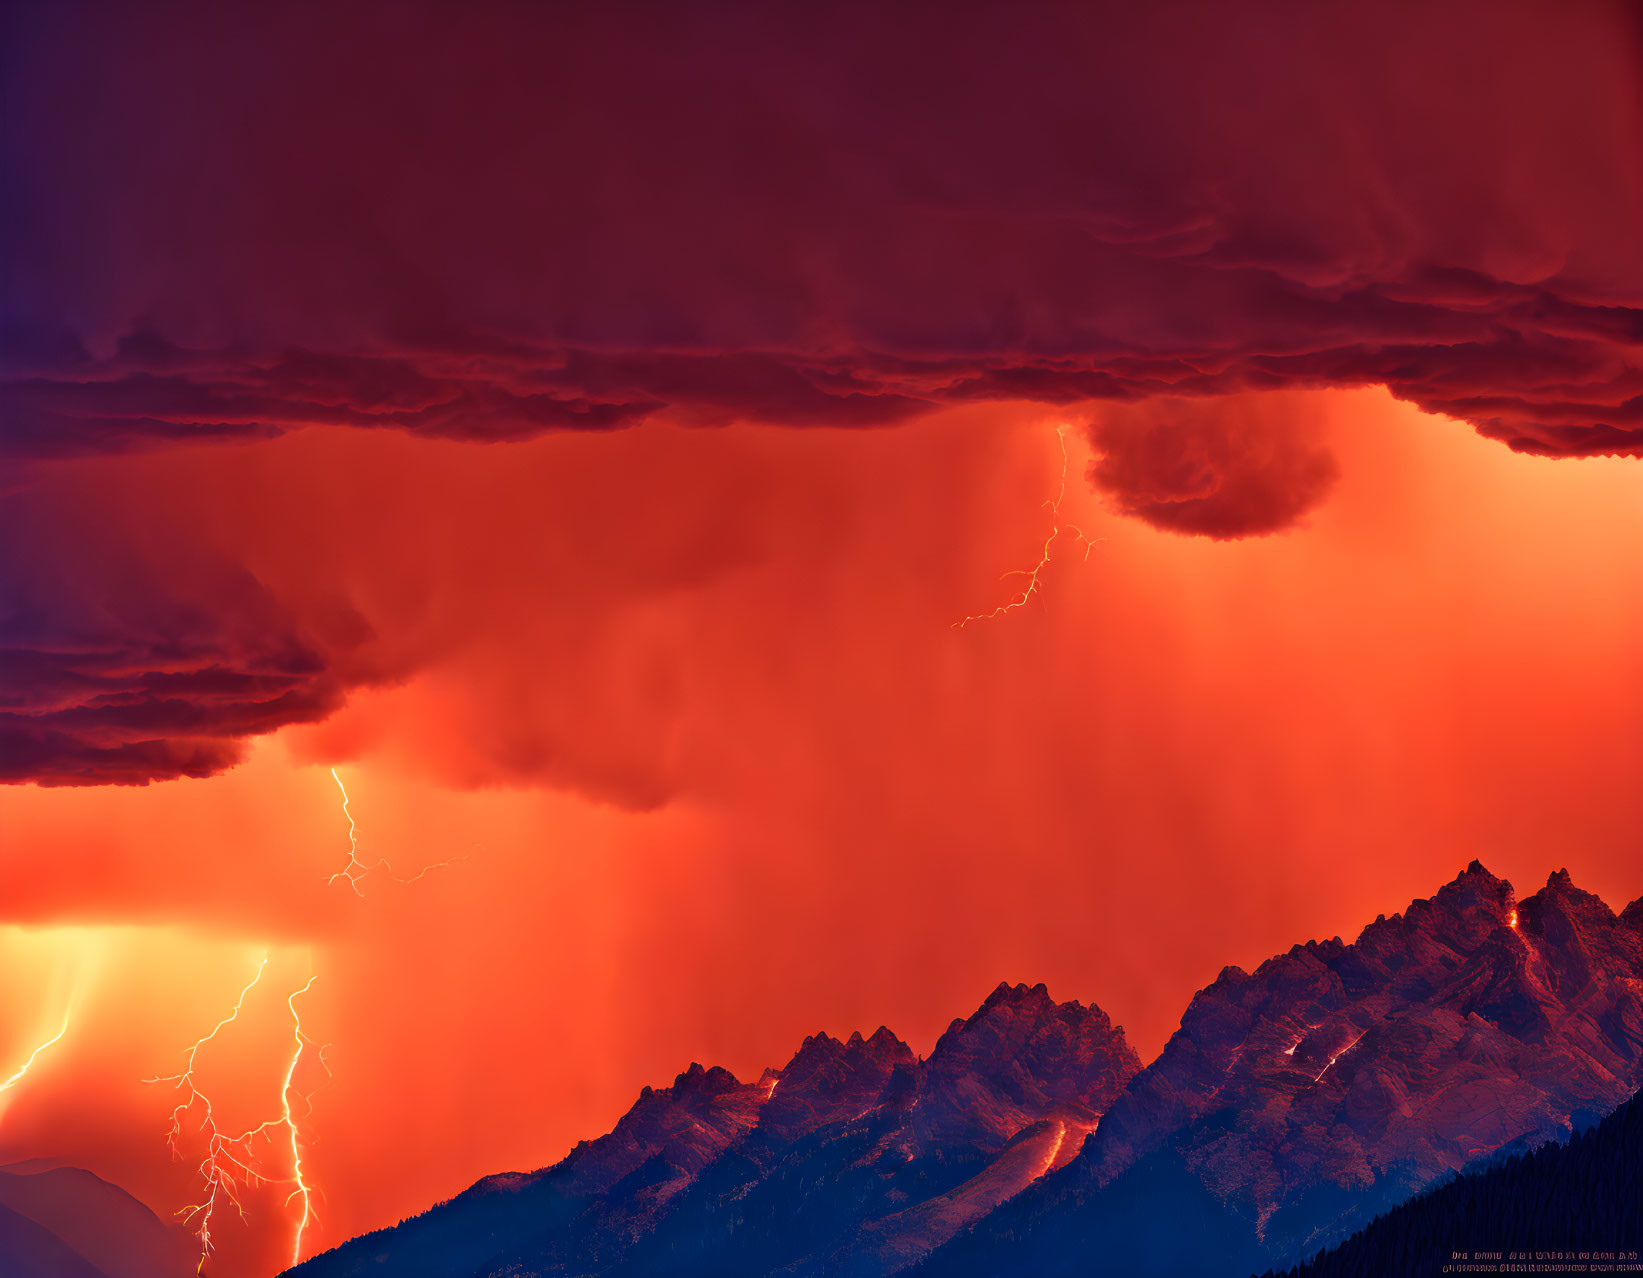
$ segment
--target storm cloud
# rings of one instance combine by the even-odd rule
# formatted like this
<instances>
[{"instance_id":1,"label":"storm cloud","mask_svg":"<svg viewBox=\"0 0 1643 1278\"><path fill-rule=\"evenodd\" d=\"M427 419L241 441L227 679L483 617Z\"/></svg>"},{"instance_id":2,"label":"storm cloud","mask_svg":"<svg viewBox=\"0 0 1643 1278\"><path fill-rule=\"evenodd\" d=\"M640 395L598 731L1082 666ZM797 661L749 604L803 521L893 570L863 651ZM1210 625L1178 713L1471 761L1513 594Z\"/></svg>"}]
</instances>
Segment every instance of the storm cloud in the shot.
<instances>
[{"instance_id":1,"label":"storm cloud","mask_svg":"<svg viewBox=\"0 0 1643 1278\"><path fill-rule=\"evenodd\" d=\"M1643 189L1639 19L1625 5L1123 6L829 6L825 12L656 6L454 9L283 7L260 14L176 3L138 11L38 6L9 17L0 262L6 283L0 450L46 457L345 424L495 441L564 429L609 429L655 416L700 423L875 425L974 400L1130 400L1290 387L1379 385L1523 450L1557 455L1638 454L1643 423Z\"/></svg>"},{"instance_id":2,"label":"storm cloud","mask_svg":"<svg viewBox=\"0 0 1643 1278\"><path fill-rule=\"evenodd\" d=\"M1099 456L1089 469L1090 480L1120 511L1161 529L1226 540L1278 532L1290 527L1321 502L1339 477L1339 466L1324 439L1316 407L1306 399L1270 394L1207 400L1154 399L1135 406L1106 411L1089 432Z\"/></svg>"}]
</instances>

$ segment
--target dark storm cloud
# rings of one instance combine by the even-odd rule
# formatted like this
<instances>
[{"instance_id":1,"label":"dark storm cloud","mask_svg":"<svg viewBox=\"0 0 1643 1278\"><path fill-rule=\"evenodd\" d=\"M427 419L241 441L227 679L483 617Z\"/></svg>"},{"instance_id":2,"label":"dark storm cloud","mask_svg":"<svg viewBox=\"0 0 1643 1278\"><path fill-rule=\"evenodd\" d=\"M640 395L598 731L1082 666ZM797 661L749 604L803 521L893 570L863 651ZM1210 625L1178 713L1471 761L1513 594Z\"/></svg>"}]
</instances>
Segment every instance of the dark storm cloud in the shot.
<instances>
[{"instance_id":1,"label":"dark storm cloud","mask_svg":"<svg viewBox=\"0 0 1643 1278\"><path fill-rule=\"evenodd\" d=\"M145 352L134 357L124 352L109 361L82 360L48 376L34 376L0 384L0 414L15 425L6 432L6 448L15 455L62 456L204 439L262 438L305 425L387 426L436 437L507 440L554 429L604 429L629 423L655 406L591 401L583 397L523 391L500 380L503 369L443 373L413 359L348 356L291 350L267 360L232 352L184 352L147 339L121 343Z\"/></svg>"},{"instance_id":2,"label":"dark storm cloud","mask_svg":"<svg viewBox=\"0 0 1643 1278\"><path fill-rule=\"evenodd\" d=\"M66 510L46 492L23 490L0 500L0 782L125 783L210 774L239 761L243 739L290 724L320 719L340 705L345 687L364 676L348 666L348 656L367 635L362 621L343 605L300 621L255 578L211 548L209 529L137 529L119 516L117 499L92 510Z\"/></svg>"},{"instance_id":3,"label":"dark storm cloud","mask_svg":"<svg viewBox=\"0 0 1643 1278\"><path fill-rule=\"evenodd\" d=\"M1108 410L1089 432L1097 456L1088 478L1123 513L1162 529L1224 540L1273 533L1290 527L1323 500L1339 475L1333 454L1318 441L1318 422L1305 419L1304 409L1277 395L1263 395L1211 400L1154 399L1132 407Z\"/></svg>"},{"instance_id":4,"label":"dark storm cloud","mask_svg":"<svg viewBox=\"0 0 1643 1278\"><path fill-rule=\"evenodd\" d=\"M338 423L479 439L622 425L661 411L689 421L879 424L950 401L1210 395L1291 385L1379 385L1527 451L1636 453L1643 419L1643 203L1637 19L1622 6L1513 4L1248 9L1222 5L761 8L640 6L447 8L38 7L10 18L0 257L6 280L2 448L14 455L73 453Z\"/></svg>"}]
</instances>

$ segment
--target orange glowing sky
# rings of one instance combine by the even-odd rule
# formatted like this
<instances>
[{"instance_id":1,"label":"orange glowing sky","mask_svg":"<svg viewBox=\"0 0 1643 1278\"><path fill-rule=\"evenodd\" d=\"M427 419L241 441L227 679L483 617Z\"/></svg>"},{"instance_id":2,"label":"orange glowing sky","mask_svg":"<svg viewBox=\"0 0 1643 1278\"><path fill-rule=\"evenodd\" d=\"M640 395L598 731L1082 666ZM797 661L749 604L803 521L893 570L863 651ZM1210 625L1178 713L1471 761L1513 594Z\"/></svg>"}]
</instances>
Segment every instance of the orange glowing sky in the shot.
<instances>
[{"instance_id":1,"label":"orange glowing sky","mask_svg":"<svg viewBox=\"0 0 1643 1278\"><path fill-rule=\"evenodd\" d=\"M493 1171L550 1164L694 1058L752 1078L813 1032L892 1027L921 1052L1000 980L1046 981L1056 997L1099 1001L1150 1060L1197 986L1310 937L1345 934L1432 891L1475 855L1528 892L1558 865L1616 907L1643 892L1643 477L1634 461L1526 457L1375 390L1286 391L1285 408L1334 454L1339 480L1293 529L1234 542L1179 535L1121 515L1084 478L1100 406L981 405L870 433L672 426L484 445L314 427L269 441L53 462L17 491L44 539L71 522L88 550L135 547L180 590L212 555L241 565L354 672L354 689L334 715L257 738L244 764L214 777L133 787L0 787L0 872L6 885L0 1073L56 1031L72 994L72 1027L0 1101L0 1161L58 1158L116 1180L164 1215L192 1200L191 1164L168 1162L163 1135L174 1096L142 1079L179 1071L188 1046L226 1014L265 951L270 971L201 1069L235 1131L276 1114L293 1032L285 997L313 976L302 1019L336 1074L304 1119L305 1169L322 1192L306 1251L403 1217ZM287 1257L298 1208L266 1189L246 1225L223 1224L216 1274L265 1274ZM1060 514L1096 542L1089 556L1061 542L1027 607L955 630L1015 594L1050 532L1063 423L1073 468ZM349 860L348 827L330 768L347 784L364 860L386 856L400 875L458 856L418 882L327 883Z\"/></svg>"}]
</instances>

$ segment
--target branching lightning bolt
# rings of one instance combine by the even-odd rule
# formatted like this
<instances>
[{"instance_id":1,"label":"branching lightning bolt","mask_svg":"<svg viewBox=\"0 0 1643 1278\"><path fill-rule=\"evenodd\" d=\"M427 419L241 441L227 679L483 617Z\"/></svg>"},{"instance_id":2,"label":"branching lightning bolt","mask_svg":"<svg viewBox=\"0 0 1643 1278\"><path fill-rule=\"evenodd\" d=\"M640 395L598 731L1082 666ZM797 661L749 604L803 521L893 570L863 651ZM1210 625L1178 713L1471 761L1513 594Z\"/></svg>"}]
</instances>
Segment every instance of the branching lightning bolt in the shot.
<instances>
[{"instance_id":1,"label":"branching lightning bolt","mask_svg":"<svg viewBox=\"0 0 1643 1278\"><path fill-rule=\"evenodd\" d=\"M232 1011L190 1047L183 1073L147 1080L151 1082L170 1082L185 1093L182 1101L174 1108L166 1140L174 1158L182 1156L178 1147L185 1115L198 1103L205 1111L200 1128L206 1139L206 1153L198 1168L205 1182L205 1193L200 1202L186 1206L177 1213L186 1223L199 1222L196 1234L200 1243L200 1257L196 1272L201 1272L212 1249L211 1225L221 1196L245 1216L236 1184L236 1172L250 1184L261 1178L247 1162L249 1152L235 1149L219 1130L209 1098L196 1087L195 1068L200 1049L237 1018L249 993L261 980L269 959L264 953L251 980L242 989Z\"/></svg>"},{"instance_id":2,"label":"branching lightning bolt","mask_svg":"<svg viewBox=\"0 0 1643 1278\"><path fill-rule=\"evenodd\" d=\"M1075 525L1061 522L1060 510L1065 494L1069 461L1066 439L1068 425L1063 423L1057 426L1057 436L1061 457L1059 481L1055 496L1043 503L1052 515L1051 530L1043 544L1038 562L1029 569L1010 570L1001 577L1024 576L1028 579L1020 593L987 613L971 615L953 623L953 628L963 629L973 622L992 620L1024 606L1041 590L1043 573L1051 561L1054 546L1066 530L1083 548L1082 560L1086 560L1095 543Z\"/></svg>"},{"instance_id":3,"label":"branching lightning bolt","mask_svg":"<svg viewBox=\"0 0 1643 1278\"><path fill-rule=\"evenodd\" d=\"M61 1027L58 1032L35 1048L21 1066L9 1077L0 1083L0 1093L9 1090L24 1078L40 1055L63 1038L69 1029L73 998L65 1009Z\"/></svg>"},{"instance_id":4,"label":"branching lightning bolt","mask_svg":"<svg viewBox=\"0 0 1643 1278\"><path fill-rule=\"evenodd\" d=\"M293 1244L293 1264L301 1250L303 1233L313 1220L312 1199L314 1192L302 1166L300 1134L291 1101L297 1065L310 1041L302 1029L294 1000L312 987L315 977L286 998L293 1020L294 1049L281 1084L281 1115L231 1136L221 1131L210 1098L200 1089L195 1073L200 1050L238 1018L250 993L261 981L269 960L265 952L252 977L241 990L230 1013L190 1047L182 1073L146 1080L151 1083L170 1082L185 1094L172 1113L167 1142L174 1158L180 1158L185 1118L198 1107L203 1113L198 1130L205 1135L205 1153L197 1169L205 1185L202 1198L175 1213L186 1223L195 1225L200 1251L196 1272L200 1274L213 1250L212 1224L219 1206L225 1201L245 1220L247 1215L241 1195L246 1187L267 1183L286 1183L294 1186L285 1203L300 1197L303 1205ZM287 1132L292 1168L290 1176L270 1176L257 1165L255 1147L258 1138L274 1139L273 1132L281 1127ZM318 1053L321 1064L325 1065L322 1047Z\"/></svg>"},{"instance_id":5,"label":"branching lightning bolt","mask_svg":"<svg viewBox=\"0 0 1643 1278\"><path fill-rule=\"evenodd\" d=\"M380 857L371 862L362 861L359 856L358 827L351 813L349 796L343 783L335 768L331 768L330 773L342 796L343 811L349 825L349 859L343 869L331 875L327 881L328 886L345 879L356 895L363 898L364 894L360 886L361 881L379 868L392 881L402 884L415 883L434 870L446 867L468 859L468 854L462 854L428 865L411 877L402 877L395 874L389 861Z\"/></svg>"}]
</instances>

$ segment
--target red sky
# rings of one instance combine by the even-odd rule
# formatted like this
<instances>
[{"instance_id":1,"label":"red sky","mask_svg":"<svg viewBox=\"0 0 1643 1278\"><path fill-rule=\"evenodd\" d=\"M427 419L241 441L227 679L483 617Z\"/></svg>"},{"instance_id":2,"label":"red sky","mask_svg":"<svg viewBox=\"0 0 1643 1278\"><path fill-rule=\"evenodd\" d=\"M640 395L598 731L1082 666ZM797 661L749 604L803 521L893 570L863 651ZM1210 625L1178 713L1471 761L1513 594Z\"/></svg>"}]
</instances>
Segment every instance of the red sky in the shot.
<instances>
[{"instance_id":1,"label":"red sky","mask_svg":"<svg viewBox=\"0 0 1643 1278\"><path fill-rule=\"evenodd\" d=\"M1287 532L1232 542L1181 536L1120 515L1085 480L1087 433L1072 429L1063 519L1097 540L1088 555L1064 532L1028 606L958 630L952 622L1012 598L1051 528L1061 422L1113 421L1111 410L989 405L869 434L667 428L486 446L314 429L271 442L56 464L17 495L44 541L65 521L108 548L143 544L145 564L194 566L219 556L247 567L285 614L382 675L324 721L261 737L238 769L147 786L0 789L8 915L5 1052L20 1056L56 1027L67 981L81 977L70 1033L6 1099L0 1158L63 1157L120 1181L162 1212L188 1200L189 1169L166 1162L164 1075L226 1010L266 949L269 981L202 1066L202 1085L247 1127L271 1114L290 1041L283 995L315 974L304 1021L337 1075L302 1128L323 1201L314 1246L399 1218L493 1170L548 1164L694 1058L748 1074L785 1059L806 1033L891 1025L920 1051L1000 980L1046 980L1057 997L1099 1001L1150 1058L1199 984L1310 937L1345 933L1436 888L1475 855L1527 892L1558 865L1617 906L1640 893L1643 749L1643 490L1632 462L1528 458L1373 391L1304 393L1228 409L1293 423L1335 460L1334 486ZM289 1241L290 1215L265 1198L249 1228L223 1227L220 1273L261 1272ZM349 847L332 765L347 783L365 857L388 856L400 874L467 853L416 883L327 884Z\"/></svg>"},{"instance_id":2,"label":"red sky","mask_svg":"<svg viewBox=\"0 0 1643 1278\"><path fill-rule=\"evenodd\" d=\"M297 1117L320 1214L304 1253L416 1210L491 1171L549 1164L695 1058L754 1076L812 1033L889 1025L921 1051L1003 979L1102 1004L1149 1058L1215 972L1400 909L1478 856L1526 893L1560 865L1616 907L1643 892L1643 477L1643 19L1625 2L917 6L152 4L102 9L72 1L0 10L0 962L0 1079L71 1016L70 1029L0 1101L0 1159L55 1158L93 1168L170 1213L196 1193L193 1163L167 1159L163 1085L269 955L241 1016L201 1053L198 1081L235 1128L276 1116L291 1044L290 991L335 1077ZM294 1210L270 1187L219 1228L212 1275L262 1275L289 1256ZM350 850L333 767L350 792L362 855L418 882L330 883ZM296 1090L324 1081L310 1050Z\"/></svg>"}]
</instances>

